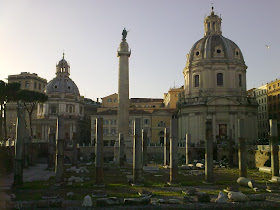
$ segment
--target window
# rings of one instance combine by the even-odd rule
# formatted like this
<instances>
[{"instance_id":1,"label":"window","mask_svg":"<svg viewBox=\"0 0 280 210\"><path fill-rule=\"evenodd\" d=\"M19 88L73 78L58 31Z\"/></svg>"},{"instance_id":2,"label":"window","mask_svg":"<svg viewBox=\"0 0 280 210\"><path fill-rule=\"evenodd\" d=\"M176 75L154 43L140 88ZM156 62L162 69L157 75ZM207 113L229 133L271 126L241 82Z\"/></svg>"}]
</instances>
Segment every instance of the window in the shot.
<instances>
[{"instance_id":1,"label":"window","mask_svg":"<svg viewBox=\"0 0 280 210\"><path fill-rule=\"evenodd\" d=\"M103 125L108 125L109 124L109 120L103 120Z\"/></svg>"},{"instance_id":2,"label":"window","mask_svg":"<svg viewBox=\"0 0 280 210\"><path fill-rule=\"evenodd\" d=\"M29 88L30 85L28 81L26 81L25 84L25 88Z\"/></svg>"},{"instance_id":3,"label":"window","mask_svg":"<svg viewBox=\"0 0 280 210\"><path fill-rule=\"evenodd\" d=\"M160 121L158 124L158 127L164 127L165 126L165 122L164 121Z\"/></svg>"},{"instance_id":4,"label":"window","mask_svg":"<svg viewBox=\"0 0 280 210\"><path fill-rule=\"evenodd\" d=\"M35 81L34 85L34 89L38 88L37 87L37 83Z\"/></svg>"},{"instance_id":5,"label":"window","mask_svg":"<svg viewBox=\"0 0 280 210\"><path fill-rule=\"evenodd\" d=\"M112 102L112 99L110 98L109 97L108 102Z\"/></svg>"},{"instance_id":6,"label":"window","mask_svg":"<svg viewBox=\"0 0 280 210\"><path fill-rule=\"evenodd\" d=\"M217 76L217 86L223 86L223 74L222 73L218 73Z\"/></svg>"},{"instance_id":7,"label":"window","mask_svg":"<svg viewBox=\"0 0 280 210\"><path fill-rule=\"evenodd\" d=\"M52 114L56 114L57 112L57 107L55 106L51 106L50 109L50 113Z\"/></svg>"},{"instance_id":8,"label":"window","mask_svg":"<svg viewBox=\"0 0 280 210\"><path fill-rule=\"evenodd\" d=\"M149 119L144 119L144 124L149 124Z\"/></svg>"},{"instance_id":9,"label":"window","mask_svg":"<svg viewBox=\"0 0 280 210\"><path fill-rule=\"evenodd\" d=\"M114 135L116 134L116 128L112 128L111 130L111 134Z\"/></svg>"},{"instance_id":10,"label":"window","mask_svg":"<svg viewBox=\"0 0 280 210\"><path fill-rule=\"evenodd\" d=\"M111 125L116 125L116 120L112 119L114 120L111 120Z\"/></svg>"},{"instance_id":11,"label":"window","mask_svg":"<svg viewBox=\"0 0 280 210\"><path fill-rule=\"evenodd\" d=\"M239 87L242 87L242 76L243 75L239 74Z\"/></svg>"},{"instance_id":12,"label":"window","mask_svg":"<svg viewBox=\"0 0 280 210\"><path fill-rule=\"evenodd\" d=\"M104 134L109 134L109 132L108 128L104 128L103 131Z\"/></svg>"},{"instance_id":13,"label":"window","mask_svg":"<svg viewBox=\"0 0 280 210\"><path fill-rule=\"evenodd\" d=\"M114 98L114 102L118 102L118 101L117 97L115 100Z\"/></svg>"},{"instance_id":14,"label":"window","mask_svg":"<svg viewBox=\"0 0 280 210\"><path fill-rule=\"evenodd\" d=\"M194 85L195 87L199 87L199 75L195 75L194 78Z\"/></svg>"}]
</instances>

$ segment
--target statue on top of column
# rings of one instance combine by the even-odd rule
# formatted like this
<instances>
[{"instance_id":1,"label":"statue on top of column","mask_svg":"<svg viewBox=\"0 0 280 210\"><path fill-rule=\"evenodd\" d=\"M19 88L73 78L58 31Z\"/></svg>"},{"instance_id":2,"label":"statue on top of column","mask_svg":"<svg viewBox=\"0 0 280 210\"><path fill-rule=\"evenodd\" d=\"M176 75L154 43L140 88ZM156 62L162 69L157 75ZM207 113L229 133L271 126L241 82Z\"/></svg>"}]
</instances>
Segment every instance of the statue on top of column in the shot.
<instances>
[{"instance_id":1,"label":"statue on top of column","mask_svg":"<svg viewBox=\"0 0 280 210\"><path fill-rule=\"evenodd\" d=\"M127 34L129 31L128 31L124 28L122 32L122 36L123 36L122 40L125 41L126 40Z\"/></svg>"}]
</instances>

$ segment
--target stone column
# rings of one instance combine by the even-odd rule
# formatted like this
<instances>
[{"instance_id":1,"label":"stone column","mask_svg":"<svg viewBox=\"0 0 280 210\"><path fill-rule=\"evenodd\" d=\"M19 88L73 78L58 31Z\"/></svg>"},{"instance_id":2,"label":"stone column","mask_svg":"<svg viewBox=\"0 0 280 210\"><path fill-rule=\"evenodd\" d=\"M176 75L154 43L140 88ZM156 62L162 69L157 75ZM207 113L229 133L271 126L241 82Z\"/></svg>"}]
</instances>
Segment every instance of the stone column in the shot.
<instances>
[{"instance_id":1,"label":"stone column","mask_svg":"<svg viewBox=\"0 0 280 210\"><path fill-rule=\"evenodd\" d=\"M59 116L57 119L56 138L56 156L55 175L56 175L55 177L56 183L60 183L64 181L63 179L64 163L64 118Z\"/></svg>"},{"instance_id":2,"label":"stone column","mask_svg":"<svg viewBox=\"0 0 280 210\"><path fill-rule=\"evenodd\" d=\"M178 168L178 137L177 139L178 131L178 121L177 116L172 116L172 118L170 121L170 179L169 184L173 184L177 182Z\"/></svg>"},{"instance_id":3,"label":"stone column","mask_svg":"<svg viewBox=\"0 0 280 210\"><path fill-rule=\"evenodd\" d=\"M190 153L191 143L191 134L186 134L186 165L190 164L191 162L191 153L190 155L191 151Z\"/></svg>"},{"instance_id":4,"label":"stone column","mask_svg":"<svg viewBox=\"0 0 280 210\"><path fill-rule=\"evenodd\" d=\"M77 154L78 156L77 151L77 134L74 130L72 136L72 140L73 144L72 142L73 147L72 154L72 164L73 166L77 166Z\"/></svg>"},{"instance_id":5,"label":"stone column","mask_svg":"<svg viewBox=\"0 0 280 210\"><path fill-rule=\"evenodd\" d=\"M95 184L98 185L103 185L104 180L103 179L103 118L97 118L96 121L96 135L95 154Z\"/></svg>"},{"instance_id":6,"label":"stone column","mask_svg":"<svg viewBox=\"0 0 280 210\"><path fill-rule=\"evenodd\" d=\"M125 146L124 141L124 137L122 133L119 133L119 165L120 167L124 167L124 154L125 156L124 152L124 148Z\"/></svg>"},{"instance_id":7,"label":"stone column","mask_svg":"<svg viewBox=\"0 0 280 210\"><path fill-rule=\"evenodd\" d=\"M234 141L232 135L232 129L229 129L229 133L228 138L229 136L228 141L228 155L229 167L233 167L233 158L234 152L233 143Z\"/></svg>"},{"instance_id":8,"label":"stone column","mask_svg":"<svg viewBox=\"0 0 280 210\"><path fill-rule=\"evenodd\" d=\"M134 121L134 135L133 154L133 184L137 185L141 184L141 172L142 168L141 159L142 161L141 155L142 151L141 150L141 118L136 118Z\"/></svg>"},{"instance_id":9,"label":"stone column","mask_svg":"<svg viewBox=\"0 0 280 210\"><path fill-rule=\"evenodd\" d=\"M247 166L246 147L245 130L245 126L244 119L238 119L238 148L239 166L239 176L247 178Z\"/></svg>"},{"instance_id":10,"label":"stone column","mask_svg":"<svg viewBox=\"0 0 280 210\"><path fill-rule=\"evenodd\" d=\"M213 181L213 134L212 125L212 121L211 119L207 119L205 123L206 129L206 134L205 151L205 183L213 183L214 179Z\"/></svg>"},{"instance_id":11,"label":"stone column","mask_svg":"<svg viewBox=\"0 0 280 210\"><path fill-rule=\"evenodd\" d=\"M118 133L122 133L125 141L126 151L125 150L127 162L128 161L132 162L132 142L129 138L129 109L130 105L129 96L129 58L131 54L131 52L125 38L123 38L118 50L119 64L119 71L118 92Z\"/></svg>"},{"instance_id":12,"label":"stone column","mask_svg":"<svg viewBox=\"0 0 280 210\"><path fill-rule=\"evenodd\" d=\"M23 161L24 143L24 139L26 130L25 117L25 112L24 108L20 105L18 105L17 110L17 116L16 131L15 150L14 169L14 183L12 183L16 186L19 186L23 184Z\"/></svg>"},{"instance_id":13,"label":"stone column","mask_svg":"<svg viewBox=\"0 0 280 210\"><path fill-rule=\"evenodd\" d=\"M26 127L25 131L24 142L24 167L27 168L29 168L27 167L31 164L30 161L31 157L30 159L30 154L32 151L30 148L30 143L31 139L30 138L29 131ZM26 122L25 120L25 124L27 128Z\"/></svg>"},{"instance_id":14,"label":"stone column","mask_svg":"<svg viewBox=\"0 0 280 210\"><path fill-rule=\"evenodd\" d=\"M49 127L48 132L48 168L53 168L54 166L54 153L55 149L54 151L55 141L55 136L54 132L51 127Z\"/></svg>"},{"instance_id":15,"label":"stone column","mask_svg":"<svg viewBox=\"0 0 280 210\"><path fill-rule=\"evenodd\" d=\"M170 156L169 152L170 154L170 142L168 136L168 130L166 127L164 130L164 164L165 166L169 165Z\"/></svg>"},{"instance_id":16,"label":"stone column","mask_svg":"<svg viewBox=\"0 0 280 210\"><path fill-rule=\"evenodd\" d=\"M142 131L142 164L143 166L147 166L147 134L144 130L143 128Z\"/></svg>"},{"instance_id":17,"label":"stone column","mask_svg":"<svg viewBox=\"0 0 280 210\"><path fill-rule=\"evenodd\" d=\"M270 140L271 158L271 163L272 177L271 181L274 182L280 182L279 171L279 150L278 141L277 124L277 120L273 119L271 119L269 120L270 126Z\"/></svg>"}]
</instances>

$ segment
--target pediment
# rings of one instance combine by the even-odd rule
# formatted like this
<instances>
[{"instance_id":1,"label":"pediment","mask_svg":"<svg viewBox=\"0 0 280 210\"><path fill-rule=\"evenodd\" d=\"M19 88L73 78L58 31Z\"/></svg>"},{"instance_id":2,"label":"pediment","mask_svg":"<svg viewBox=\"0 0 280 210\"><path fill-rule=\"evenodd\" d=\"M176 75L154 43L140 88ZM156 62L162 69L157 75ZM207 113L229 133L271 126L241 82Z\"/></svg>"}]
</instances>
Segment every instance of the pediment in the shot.
<instances>
[{"instance_id":1,"label":"pediment","mask_svg":"<svg viewBox=\"0 0 280 210\"><path fill-rule=\"evenodd\" d=\"M210 99L207 103L207 105L240 105L240 104L236 99L228 97L216 97L212 99Z\"/></svg>"}]
</instances>

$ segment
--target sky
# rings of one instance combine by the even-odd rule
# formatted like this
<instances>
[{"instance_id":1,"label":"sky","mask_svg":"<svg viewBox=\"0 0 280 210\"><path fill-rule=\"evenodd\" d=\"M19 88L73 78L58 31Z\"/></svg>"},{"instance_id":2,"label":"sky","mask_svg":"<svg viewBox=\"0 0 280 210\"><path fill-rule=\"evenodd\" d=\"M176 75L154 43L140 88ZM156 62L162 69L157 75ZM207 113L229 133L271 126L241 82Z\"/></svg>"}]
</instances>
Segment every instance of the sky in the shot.
<instances>
[{"instance_id":1,"label":"sky","mask_svg":"<svg viewBox=\"0 0 280 210\"><path fill-rule=\"evenodd\" d=\"M203 37L204 33L203 21L205 16L210 14L213 3L215 13L221 14L223 36L233 41L238 45L242 52L247 66L247 89L260 86L280 77L280 71L278 61L280 57L280 0L198 0L76 0L0 0L0 80L5 80L9 75L24 72L36 73L49 81L55 77L56 63L62 59L63 50L65 54L65 58L70 64L70 77L77 84L81 95L95 100L118 92L118 63L117 50L122 38L121 32L125 26L128 31L127 40L132 52L130 58L130 97L163 98L163 94L173 87L181 87L184 83L183 72L186 62L186 56L195 42Z\"/></svg>"}]
</instances>

